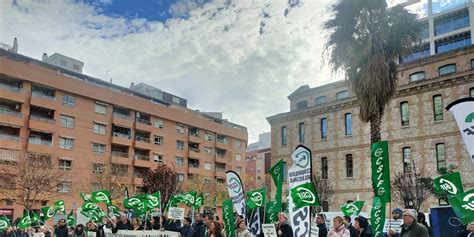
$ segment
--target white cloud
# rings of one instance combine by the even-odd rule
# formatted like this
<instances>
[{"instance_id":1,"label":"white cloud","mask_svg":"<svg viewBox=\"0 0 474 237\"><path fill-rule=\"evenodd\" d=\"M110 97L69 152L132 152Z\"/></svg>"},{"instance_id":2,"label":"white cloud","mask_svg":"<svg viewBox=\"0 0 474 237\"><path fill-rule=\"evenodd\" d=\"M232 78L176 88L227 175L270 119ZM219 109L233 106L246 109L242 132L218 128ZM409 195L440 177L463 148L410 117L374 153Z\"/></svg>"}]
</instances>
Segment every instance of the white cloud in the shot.
<instances>
[{"instance_id":1,"label":"white cloud","mask_svg":"<svg viewBox=\"0 0 474 237\"><path fill-rule=\"evenodd\" d=\"M85 4L66 1L42 2L18 1L18 7L6 1L0 1L0 41L10 43L14 37L19 37L19 52L38 59L43 52L51 53L58 52L85 62L84 73L104 79L106 70L116 84L127 86L132 82L145 82L188 99L189 107L207 111L223 111L225 117L231 121L248 127L250 142L259 138L257 134L270 129L265 117L290 110L287 96L302 84L319 85L335 80L327 66L323 65L322 54L324 43L322 23L326 17L327 4L330 0L318 1L300 1L285 18L284 12L288 7L287 0L235 1L216 0L208 3L197 1L179 1L180 9L175 11L187 15L186 19L173 18L164 23L148 22L143 19L130 20L105 16L99 9Z\"/></svg>"}]
</instances>

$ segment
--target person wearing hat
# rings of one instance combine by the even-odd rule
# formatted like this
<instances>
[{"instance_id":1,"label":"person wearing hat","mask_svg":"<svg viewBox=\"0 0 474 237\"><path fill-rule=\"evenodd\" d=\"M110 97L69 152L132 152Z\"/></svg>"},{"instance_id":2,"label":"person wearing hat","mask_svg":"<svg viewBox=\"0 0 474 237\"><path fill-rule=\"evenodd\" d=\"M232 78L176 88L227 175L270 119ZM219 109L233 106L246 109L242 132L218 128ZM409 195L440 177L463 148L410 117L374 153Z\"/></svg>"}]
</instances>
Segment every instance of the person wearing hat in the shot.
<instances>
[{"instance_id":1,"label":"person wearing hat","mask_svg":"<svg viewBox=\"0 0 474 237\"><path fill-rule=\"evenodd\" d=\"M403 214L403 210L399 208L394 208L392 212L392 219L395 221L401 219ZM389 230L388 228L388 232L384 233L384 237L400 237L400 233L395 230L394 228L390 228ZM396 226L399 227L401 226Z\"/></svg>"},{"instance_id":2,"label":"person wearing hat","mask_svg":"<svg viewBox=\"0 0 474 237\"><path fill-rule=\"evenodd\" d=\"M416 210L412 209L406 209L403 213L402 217L403 219L403 223L400 236L403 237L429 237L428 231L425 226L421 225L422 224L417 223L417 219L418 215Z\"/></svg>"}]
</instances>

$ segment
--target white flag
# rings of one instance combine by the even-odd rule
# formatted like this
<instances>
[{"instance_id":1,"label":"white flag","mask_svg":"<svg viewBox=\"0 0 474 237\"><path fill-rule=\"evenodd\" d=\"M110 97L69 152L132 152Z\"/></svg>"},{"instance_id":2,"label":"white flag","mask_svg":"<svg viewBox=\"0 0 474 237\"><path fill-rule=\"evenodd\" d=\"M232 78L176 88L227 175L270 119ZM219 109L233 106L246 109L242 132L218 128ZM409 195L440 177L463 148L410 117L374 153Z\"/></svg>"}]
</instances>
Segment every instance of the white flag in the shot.
<instances>
[{"instance_id":1,"label":"white flag","mask_svg":"<svg viewBox=\"0 0 474 237\"><path fill-rule=\"evenodd\" d=\"M300 144L291 155L293 162L292 166L288 170L288 177L289 189L295 188L296 186L310 182L311 182L311 174L312 176L311 168L312 158L310 149ZM296 208L290 194L289 196L289 205L290 223L292 227L293 231L293 236L310 236L311 227L310 224L310 209L308 206L300 208Z\"/></svg>"},{"instance_id":2,"label":"white flag","mask_svg":"<svg viewBox=\"0 0 474 237\"><path fill-rule=\"evenodd\" d=\"M261 208L262 207L257 207L259 208L256 208L253 216L251 216L250 225L249 227L250 229L251 236L254 237L260 236L262 229L261 225L262 225L260 216Z\"/></svg>"},{"instance_id":3,"label":"white flag","mask_svg":"<svg viewBox=\"0 0 474 237\"><path fill-rule=\"evenodd\" d=\"M474 164L474 98L464 98L453 102L446 107L446 110L450 111L454 116L463 139L467 149L470 155L471 160Z\"/></svg>"},{"instance_id":4,"label":"white flag","mask_svg":"<svg viewBox=\"0 0 474 237\"><path fill-rule=\"evenodd\" d=\"M232 171L227 171L226 174L226 178L229 195L232 200L233 204L234 207L238 214L243 216L245 220L246 217L245 208L245 203L244 188L242 184L241 180L239 176L236 172Z\"/></svg>"}]
</instances>

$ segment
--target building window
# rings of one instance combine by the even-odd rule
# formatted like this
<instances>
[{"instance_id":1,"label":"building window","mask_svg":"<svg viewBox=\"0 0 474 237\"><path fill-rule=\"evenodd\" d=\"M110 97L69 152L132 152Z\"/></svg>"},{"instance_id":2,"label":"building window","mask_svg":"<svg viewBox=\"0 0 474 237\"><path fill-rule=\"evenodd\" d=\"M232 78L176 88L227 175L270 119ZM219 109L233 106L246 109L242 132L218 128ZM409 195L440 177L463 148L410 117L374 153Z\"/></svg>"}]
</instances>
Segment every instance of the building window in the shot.
<instances>
[{"instance_id":1,"label":"building window","mask_svg":"<svg viewBox=\"0 0 474 237\"><path fill-rule=\"evenodd\" d=\"M242 170L242 167L238 166L236 166L236 173L240 174Z\"/></svg>"},{"instance_id":2,"label":"building window","mask_svg":"<svg viewBox=\"0 0 474 237\"><path fill-rule=\"evenodd\" d=\"M205 177L204 180L204 184L210 184L211 182L211 178ZM206 196L208 196L207 194Z\"/></svg>"},{"instance_id":3,"label":"building window","mask_svg":"<svg viewBox=\"0 0 474 237\"><path fill-rule=\"evenodd\" d=\"M105 149L106 145L103 144L93 143L93 153L96 154L101 155L105 153Z\"/></svg>"},{"instance_id":4,"label":"building window","mask_svg":"<svg viewBox=\"0 0 474 237\"><path fill-rule=\"evenodd\" d=\"M305 127L303 122L301 122L298 127L299 141L300 143L304 143L305 133Z\"/></svg>"},{"instance_id":5,"label":"building window","mask_svg":"<svg viewBox=\"0 0 474 237\"><path fill-rule=\"evenodd\" d=\"M163 154L155 153L154 152L153 158L155 162L159 163L163 162Z\"/></svg>"},{"instance_id":6,"label":"building window","mask_svg":"<svg viewBox=\"0 0 474 237\"><path fill-rule=\"evenodd\" d=\"M436 144L436 150L437 168L438 170L447 168L446 167L446 159L445 148L445 144L443 143L440 143Z\"/></svg>"},{"instance_id":7,"label":"building window","mask_svg":"<svg viewBox=\"0 0 474 237\"><path fill-rule=\"evenodd\" d=\"M102 189L102 185L101 187L100 183L91 183L91 191L93 192L98 191Z\"/></svg>"},{"instance_id":8,"label":"building window","mask_svg":"<svg viewBox=\"0 0 474 237\"><path fill-rule=\"evenodd\" d=\"M457 35L453 37L448 37L442 40L436 41L435 44L435 48L436 54L442 53L450 51L471 45L471 38L470 31L459 35Z\"/></svg>"},{"instance_id":9,"label":"building window","mask_svg":"<svg viewBox=\"0 0 474 237\"><path fill-rule=\"evenodd\" d=\"M236 154L235 157L236 162L237 161L241 161L241 154Z\"/></svg>"},{"instance_id":10,"label":"building window","mask_svg":"<svg viewBox=\"0 0 474 237\"><path fill-rule=\"evenodd\" d=\"M471 69L474 69L474 59L471 59L470 63L471 67Z\"/></svg>"},{"instance_id":11,"label":"building window","mask_svg":"<svg viewBox=\"0 0 474 237\"><path fill-rule=\"evenodd\" d=\"M206 133L205 136L205 140L210 141L214 140L213 139L213 135L208 133Z\"/></svg>"},{"instance_id":12,"label":"building window","mask_svg":"<svg viewBox=\"0 0 474 237\"><path fill-rule=\"evenodd\" d=\"M349 96L348 91L346 90L342 91L341 91L336 94L336 100L339 100L337 101L347 99Z\"/></svg>"},{"instance_id":13,"label":"building window","mask_svg":"<svg viewBox=\"0 0 474 237\"><path fill-rule=\"evenodd\" d=\"M472 98L474 98L474 88L470 88L469 91L469 96Z\"/></svg>"},{"instance_id":14,"label":"building window","mask_svg":"<svg viewBox=\"0 0 474 237\"><path fill-rule=\"evenodd\" d=\"M406 147L404 148L403 149L403 169L404 173L410 173L412 171L411 156L411 149L410 147Z\"/></svg>"},{"instance_id":15,"label":"building window","mask_svg":"<svg viewBox=\"0 0 474 237\"><path fill-rule=\"evenodd\" d=\"M448 74L455 73L456 71L456 65L454 64L448 64L450 65L446 65L438 68L439 77L440 76L446 75Z\"/></svg>"},{"instance_id":16,"label":"building window","mask_svg":"<svg viewBox=\"0 0 474 237\"><path fill-rule=\"evenodd\" d=\"M164 137L160 136L156 136L155 134L154 139L154 144L159 145L163 145L164 139Z\"/></svg>"},{"instance_id":17,"label":"building window","mask_svg":"<svg viewBox=\"0 0 474 237\"><path fill-rule=\"evenodd\" d=\"M184 150L184 145L185 147L184 141L178 140L177 139L176 146L177 150Z\"/></svg>"},{"instance_id":18,"label":"building window","mask_svg":"<svg viewBox=\"0 0 474 237\"><path fill-rule=\"evenodd\" d=\"M320 178L324 179L328 179L328 164L327 157L322 157L321 160L321 171L322 177Z\"/></svg>"},{"instance_id":19,"label":"building window","mask_svg":"<svg viewBox=\"0 0 474 237\"><path fill-rule=\"evenodd\" d=\"M212 170L212 166L210 162L205 162L204 165L204 169L207 170Z\"/></svg>"},{"instance_id":20,"label":"building window","mask_svg":"<svg viewBox=\"0 0 474 237\"><path fill-rule=\"evenodd\" d=\"M72 166L72 162L73 161L69 160L60 159L59 162L59 169L62 170L71 170Z\"/></svg>"},{"instance_id":21,"label":"building window","mask_svg":"<svg viewBox=\"0 0 474 237\"><path fill-rule=\"evenodd\" d=\"M105 165L100 163L93 163L92 168L92 172L98 174L103 173L104 171L104 169Z\"/></svg>"},{"instance_id":22,"label":"building window","mask_svg":"<svg viewBox=\"0 0 474 237\"><path fill-rule=\"evenodd\" d=\"M327 139L327 120L326 118L322 118L320 121L321 138L322 139L324 140Z\"/></svg>"},{"instance_id":23,"label":"building window","mask_svg":"<svg viewBox=\"0 0 474 237\"><path fill-rule=\"evenodd\" d=\"M469 26L469 14L467 9L460 12L459 11L454 14L447 14L446 16L438 17L434 19L434 24L435 36L454 31Z\"/></svg>"},{"instance_id":24,"label":"building window","mask_svg":"<svg viewBox=\"0 0 474 237\"><path fill-rule=\"evenodd\" d=\"M411 83L417 81L424 80L425 78L425 72L423 71L419 71L421 72L416 72L410 75L409 76L409 82Z\"/></svg>"},{"instance_id":25,"label":"building window","mask_svg":"<svg viewBox=\"0 0 474 237\"><path fill-rule=\"evenodd\" d=\"M345 127L345 135L347 136L351 136L352 134L352 118L351 113L347 113L344 115Z\"/></svg>"},{"instance_id":26,"label":"building window","mask_svg":"<svg viewBox=\"0 0 474 237\"><path fill-rule=\"evenodd\" d=\"M234 147L237 148L242 148L242 141L239 139L234 139Z\"/></svg>"},{"instance_id":27,"label":"building window","mask_svg":"<svg viewBox=\"0 0 474 237\"><path fill-rule=\"evenodd\" d=\"M212 147L204 147L204 151L206 154L207 155L212 155Z\"/></svg>"},{"instance_id":28,"label":"building window","mask_svg":"<svg viewBox=\"0 0 474 237\"><path fill-rule=\"evenodd\" d=\"M408 102L405 101L400 103L400 107L401 121L401 125L404 126L408 126L409 124L409 109Z\"/></svg>"},{"instance_id":29,"label":"building window","mask_svg":"<svg viewBox=\"0 0 474 237\"><path fill-rule=\"evenodd\" d=\"M307 101L301 101L297 103L297 109L304 109L308 107L307 105Z\"/></svg>"},{"instance_id":30,"label":"building window","mask_svg":"<svg viewBox=\"0 0 474 237\"><path fill-rule=\"evenodd\" d=\"M154 122L154 126L158 128L163 128L164 126L163 120L159 119L156 119Z\"/></svg>"},{"instance_id":31,"label":"building window","mask_svg":"<svg viewBox=\"0 0 474 237\"><path fill-rule=\"evenodd\" d=\"M184 180L184 174L180 173L178 173L178 180L179 182L183 182Z\"/></svg>"},{"instance_id":32,"label":"building window","mask_svg":"<svg viewBox=\"0 0 474 237\"><path fill-rule=\"evenodd\" d=\"M61 193L69 193L71 190L71 182L66 182L62 181L64 182L60 182L57 187L57 191Z\"/></svg>"},{"instance_id":33,"label":"building window","mask_svg":"<svg viewBox=\"0 0 474 237\"><path fill-rule=\"evenodd\" d=\"M74 139L70 138L62 137L60 137L59 146L60 148L67 149L73 149L74 145Z\"/></svg>"},{"instance_id":34,"label":"building window","mask_svg":"<svg viewBox=\"0 0 474 237\"><path fill-rule=\"evenodd\" d=\"M281 145L287 145L287 128L286 126L282 126L281 129Z\"/></svg>"},{"instance_id":35,"label":"building window","mask_svg":"<svg viewBox=\"0 0 474 237\"><path fill-rule=\"evenodd\" d=\"M75 124L75 118L70 116L65 115L61 115L60 118L60 123L62 127L70 128L74 128Z\"/></svg>"},{"instance_id":36,"label":"building window","mask_svg":"<svg viewBox=\"0 0 474 237\"><path fill-rule=\"evenodd\" d=\"M180 134L184 134L185 132L185 126L181 125L178 124L176 127L178 133Z\"/></svg>"},{"instance_id":37,"label":"building window","mask_svg":"<svg viewBox=\"0 0 474 237\"><path fill-rule=\"evenodd\" d=\"M176 157L176 165L179 166L183 166L184 164L184 158L182 157Z\"/></svg>"},{"instance_id":38,"label":"building window","mask_svg":"<svg viewBox=\"0 0 474 237\"><path fill-rule=\"evenodd\" d=\"M285 161L281 162L283 163L283 167L282 171L283 177L283 182L287 182L287 174L288 176L287 171L287 162Z\"/></svg>"},{"instance_id":39,"label":"building window","mask_svg":"<svg viewBox=\"0 0 474 237\"><path fill-rule=\"evenodd\" d=\"M74 107L75 105L75 97L67 95L63 95L62 98L62 105L64 105L68 107Z\"/></svg>"},{"instance_id":40,"label":"building window","mask_svg":"<svg viewBox=\"0 0 474 237\"><path fill-rule=\"evenodd\" d=\"M101 114L106 114L107 112L107 105L99 102L96 102L95 108L95 112Z\"/></svg>"},{"instance_id":41,"label":"building window","mask_svg":"<svg viewBox=\"0 0 474 237\"><path fill-rule=\"evenodd\" d=\"M443 120L443 107L442 96L440 95L437 95L433 96L433 105L434 117L434 121L439 121Z\"/></svg>"},{"instance_id":42,"label":"building window","mask_svg":"<svg viewBox=\"0 0 474 237\"><path fill-rule=\"evenodd\" d=\"M352 154L347 154L346 157L346 177L353 177L353 161Z\"/></svg>"},{"instance_id":43,"label":"building window","mask_svg":"<svg viewBox=\"0 0 474 237\"><path fill-rule=\"evenodd\" d=\"M316 105L321 105L327 103L327 97L325 96L321 96L317 98L316 99Z\"/></svg>"},{"instance_id":44,"label":"building window","mask_svg":"<svg viewBox=\"0 0 474 237\"><path fill-rule=\"evenodd\" d=\"M99 123L95 122L94 123L94 133L99 134L105 134L106 132L106 125L104 124Z\"/></svg>"}]
</instances>

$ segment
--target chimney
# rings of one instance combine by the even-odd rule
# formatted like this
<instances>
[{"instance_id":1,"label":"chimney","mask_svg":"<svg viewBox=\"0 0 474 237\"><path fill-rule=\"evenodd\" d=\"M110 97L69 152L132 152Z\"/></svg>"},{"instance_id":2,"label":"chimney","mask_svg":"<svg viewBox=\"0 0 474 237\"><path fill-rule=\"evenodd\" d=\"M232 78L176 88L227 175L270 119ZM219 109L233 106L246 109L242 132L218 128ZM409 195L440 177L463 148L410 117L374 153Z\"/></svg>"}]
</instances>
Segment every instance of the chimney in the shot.
<instances>
[{"instance_id":1,"label":"chimney","mask_svg":"<svg viewBox=\"0 0 474 237\"><path fill-rule=\"evenodd\" d=\"M43 53L42 57L42 61L45 62L46 62L48 58L47 53Z\"/></svg>"},{"instance_id":2,"label":"chimney","mask_svg":"<svg viewBox=\"0 0 474 237\"><path fill-rule=\"evenodd\" d=\"M130 87L131 89L134 85L134 82L131 82Z\"/></svg>"},{"instance_id":3,"label":"chimney","mask_svg":"<svg viewBox=\"0 0 474 237\"><path fill-rule=\"evenodd\" d=\"M17 53L18 53L18 46L17 39L15 36L13 43L12 52Z\"/></svg>"}]
</instances>

